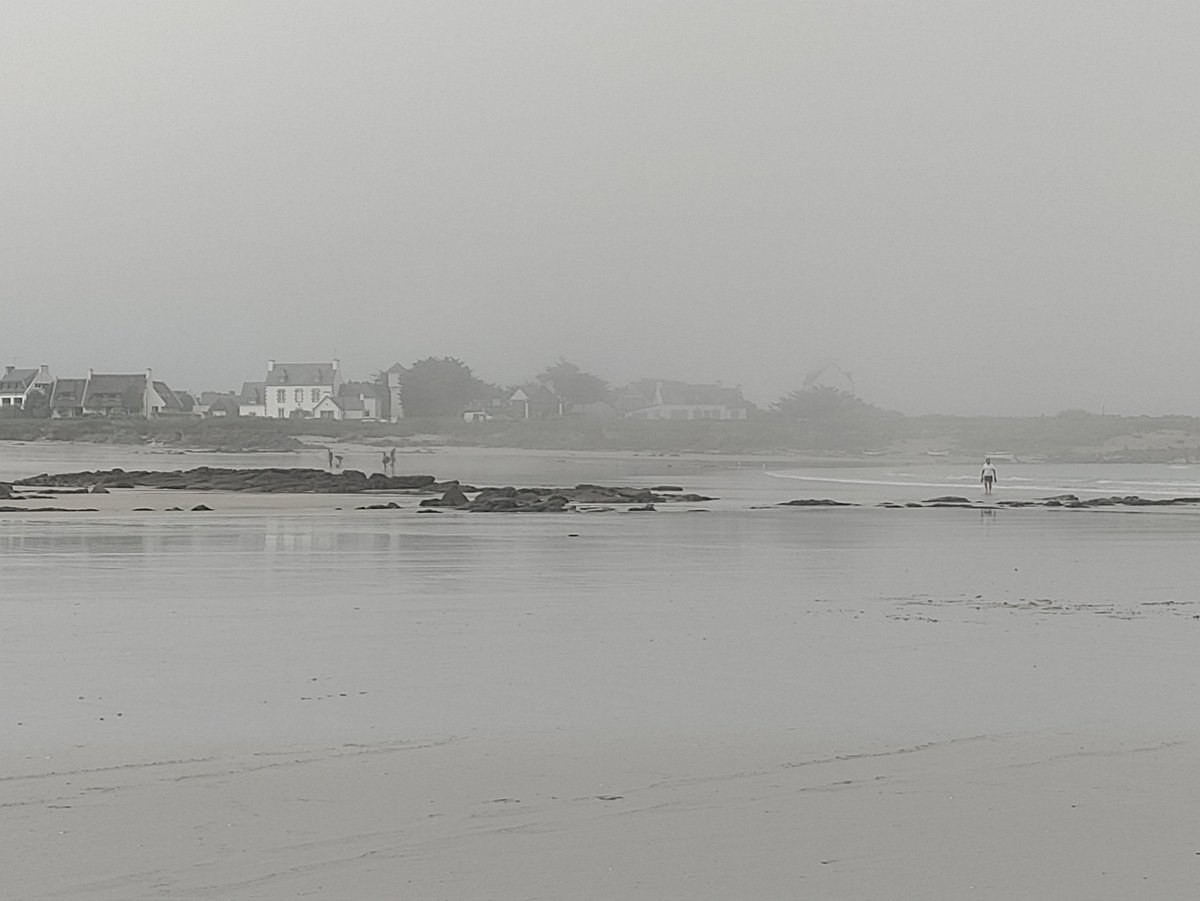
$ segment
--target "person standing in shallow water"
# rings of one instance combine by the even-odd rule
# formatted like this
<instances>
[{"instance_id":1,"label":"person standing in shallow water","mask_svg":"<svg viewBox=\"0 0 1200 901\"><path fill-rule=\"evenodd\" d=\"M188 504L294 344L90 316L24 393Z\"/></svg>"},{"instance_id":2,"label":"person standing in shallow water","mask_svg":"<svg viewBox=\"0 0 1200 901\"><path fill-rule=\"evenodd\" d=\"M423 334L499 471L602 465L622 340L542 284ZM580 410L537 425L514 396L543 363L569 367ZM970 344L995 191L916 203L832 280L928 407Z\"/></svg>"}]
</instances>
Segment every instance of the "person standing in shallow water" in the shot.
<instances>
[{"instance_id":1,"label":"person standing in shallow water","mask_svg":"<svg viewBox=\"0 0 1200 901\"><path fill-rule=\"evenodd\" d=\"M991 495L994 484L997 480L996 470L989 457L985 459L981 474L980 480L984 488L985 495Z\"/></svg>"}]
</instances>

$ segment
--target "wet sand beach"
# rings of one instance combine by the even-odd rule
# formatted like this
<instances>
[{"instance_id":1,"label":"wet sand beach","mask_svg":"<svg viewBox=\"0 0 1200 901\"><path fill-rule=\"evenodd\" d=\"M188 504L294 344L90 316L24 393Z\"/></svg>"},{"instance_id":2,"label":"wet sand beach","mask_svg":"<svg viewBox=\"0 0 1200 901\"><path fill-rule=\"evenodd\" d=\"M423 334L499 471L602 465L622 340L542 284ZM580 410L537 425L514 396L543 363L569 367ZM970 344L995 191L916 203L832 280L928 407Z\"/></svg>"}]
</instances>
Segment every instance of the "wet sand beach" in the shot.
<instances>
[{"instance_id":1,"label":"wet sand beach","mask_svg":"<svg viewBox=\"0 0 1200 901\"><path fill-rule=\"evenodd\" d=\"M697 475L687 489L728 488L708 513L519 517L352 510L330 497L204 496L213 512L136 514L122 493L94 496L112 510L0 518L0 610L4 615L0 794L5 896L24 899L669 898L1188 898L1200 880L1195 834L1200 737L1194 719L1200 603L1192 565L1200 515L1171 511L749 509L760 500L797 497L797 486L736 473Z\"/></svg>"}]
</instances>

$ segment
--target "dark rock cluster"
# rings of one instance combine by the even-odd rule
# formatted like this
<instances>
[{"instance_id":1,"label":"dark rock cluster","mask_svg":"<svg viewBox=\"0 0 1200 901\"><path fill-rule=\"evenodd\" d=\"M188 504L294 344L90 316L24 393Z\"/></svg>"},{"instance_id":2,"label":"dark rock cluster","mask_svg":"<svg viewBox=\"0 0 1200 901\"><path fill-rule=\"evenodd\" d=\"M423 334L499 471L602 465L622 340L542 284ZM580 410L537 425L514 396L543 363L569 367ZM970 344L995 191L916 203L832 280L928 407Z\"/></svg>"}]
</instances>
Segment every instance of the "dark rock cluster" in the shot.
<instances>
[{"instance_id":1,"label":"dark rock cluster","mask_svg":"<svg viewBox=\"0 0 1200 901\"><path fill-rule=\"evenodd\" d=\"M126 471L119 469L34 476L14 483L21 486L47 488L83 488L98 491L102 489L144 487L201 491L242 491L264 493L353 493L375 490L440 490L452 483L440 483L431 475L387 476L377 472L369 476L356 470L333 473L318 469L289 468L238 469L199 467L181 471Z\"/></svg>"},{"instance_id":2,"label":"dark rock cluster","mask_svg":"<svg viewBox=\"0 0 1200 901\"><path fill-rule=\"evenodd\" d=\"M647 489L580 484L573 488L513 487L487 487L480 489L474 498L468 498L465 490L456 485L452 486L439 498L431 498L421 502L422 507L447 507L472 512L564 512L572 505L582 504L627 505L641 505L630 509L653 510L653 504L673 502L703 502L713 498L695 494L677 494L663 495Z\"/></svg>"},{"instance_id":3,"label":"dark rock cluster","mask_svg":"<svg viewBox=\"0 0 1200 901\"><path fill-rule=\"evenodd\" d=\"M838 501L830 499L795 499L790 501L782 502L778 506L822 507L851 506L859 506L850 502Z\"/></svg>"}]
</instances>

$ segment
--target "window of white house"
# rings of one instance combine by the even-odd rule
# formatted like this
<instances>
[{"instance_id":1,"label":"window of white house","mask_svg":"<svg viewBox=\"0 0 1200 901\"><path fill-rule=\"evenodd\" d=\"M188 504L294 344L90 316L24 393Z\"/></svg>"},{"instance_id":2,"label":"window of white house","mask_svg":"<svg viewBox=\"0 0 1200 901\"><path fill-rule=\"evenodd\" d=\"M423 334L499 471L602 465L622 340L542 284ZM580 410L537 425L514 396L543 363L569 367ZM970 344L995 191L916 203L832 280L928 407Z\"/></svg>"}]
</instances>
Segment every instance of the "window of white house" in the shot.
<instances>
[{"instance_id":1,"label":"window of white house","mask_svg":"<svg viewBox=\"0 0 1200 901\"><path fill-rule=\"evenodd\" d=\"M311 401L315 403L319 402L321 398L321 390L317 388L313 388L311 391Z\"/></svg>"},{"instance_id":2,"label":"window of white house","mask_svg":"<svg viewBox=\"0 0 1200 901\"><path fill-rule=\"evenodd\" d=\"M297 388L294 392L294 401L298 404L303 402L303 389Z\"/></svg>"},{"instance_id":3,"label":"window of white house","mask_svg":"<svg viewBox=\"0 0 1200 901\"><path fill-rule=\"evenodd\" d=\"M286 389L277 389L277 403L282 404L286 402Z\"/></svg>"}]
</instances>

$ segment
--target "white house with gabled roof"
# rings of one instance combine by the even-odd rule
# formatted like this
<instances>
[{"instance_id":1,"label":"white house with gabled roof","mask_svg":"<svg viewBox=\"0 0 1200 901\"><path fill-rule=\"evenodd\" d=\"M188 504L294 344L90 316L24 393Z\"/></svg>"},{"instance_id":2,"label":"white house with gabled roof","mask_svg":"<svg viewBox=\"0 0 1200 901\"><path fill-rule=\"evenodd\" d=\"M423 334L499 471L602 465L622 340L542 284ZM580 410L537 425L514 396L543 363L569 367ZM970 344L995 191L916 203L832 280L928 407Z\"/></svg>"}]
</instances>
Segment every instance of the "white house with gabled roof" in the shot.
<instances>
[{"instance_id":1,"label":"white house with gabled roof","mask_svg":"<svg viewBox=\"0 0 1200 901\"><path fill-rule=\"evenodd\" d=\"M338 359L329 362L313 363L279 363L273 360L268 361L263 400L267 417L284 419L294 417L311 418L324 398L337 396L342 383Z\"/></svg>"},{"instance_id":2,"label":"white house with gabled roof","mask_svg":"<svg viewBox=\"0 0 1200 901\"><path fill-rule=\"evenodd\" d=\"M36 391L43 391L48 398L53 384L53 380L46 365L37 368L19 369L14 366L6 366L0 378L0 409L24 409L31 395Z\"/></svg>"}]
</instances>

